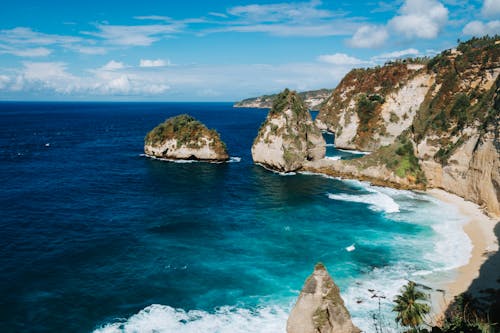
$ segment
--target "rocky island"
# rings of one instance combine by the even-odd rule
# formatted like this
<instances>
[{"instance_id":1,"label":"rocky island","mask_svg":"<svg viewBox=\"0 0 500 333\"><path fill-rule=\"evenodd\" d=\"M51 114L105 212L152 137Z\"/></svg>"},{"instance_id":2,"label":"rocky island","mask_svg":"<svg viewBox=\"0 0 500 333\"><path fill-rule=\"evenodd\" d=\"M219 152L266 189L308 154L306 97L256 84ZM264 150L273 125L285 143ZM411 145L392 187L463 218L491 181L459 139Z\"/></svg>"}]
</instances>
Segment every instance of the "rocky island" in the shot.
<instances>
[{"instance_id":1,"label":"rocky island","mask_svg":"<svg viewBox=\"0 0 500 333\"><path fill-rule=\"evenodd\" d=\"M209 161L227 161L229 158L225 143L221 141L219 134L214 129L209 129L203 124L191 116L185 114L170 118L157 126L147 134L145 138L144 151L147 156L158 158Z\"/></svg>"},{"instance_id":2,"label":"rocky island","mask_svg":"<svg viewBox=\"0 0 500 333\"><path fill-rule=\"evenodd\" d=\"M268 168L281 172L292 172L302 168L306 161L315 161L325 157L325 142L321 132L315 125L307 108L300 97L296 92L286 89L277 96L267 117L260 129L252 147L252 157L255 163L261 164Z\"/></svg>"}]
</instances>

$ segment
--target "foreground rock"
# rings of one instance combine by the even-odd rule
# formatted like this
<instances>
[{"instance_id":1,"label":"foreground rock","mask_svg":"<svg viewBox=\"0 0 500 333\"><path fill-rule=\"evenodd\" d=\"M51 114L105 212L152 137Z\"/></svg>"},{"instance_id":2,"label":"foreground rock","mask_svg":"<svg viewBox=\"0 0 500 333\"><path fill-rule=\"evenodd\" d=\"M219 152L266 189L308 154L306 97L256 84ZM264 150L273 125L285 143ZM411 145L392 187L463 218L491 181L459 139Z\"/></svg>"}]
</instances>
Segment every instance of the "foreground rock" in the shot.
<instances>
[{"instance_id":1,"label":"foreground rock","mask_svg":"<svg viewBox=\"0 0 500 333\"><path fill-rule=\"evenodd\" d=\"M350 315L340 295L340 291L323 264L317 264L312 275L308 277L300 294L296 304L291 312L287 322L287 333L358 333L362 331L352 323Z\"/></svg>"},{"instance_id":2,"label":"foreground rock","mask_svg":"<svg viewBox=\"0 0 500 333\"><path fill-rule=\"evenodd\" d=\"M282 172L291 172L300 169L306 161L318 160L325 156L325 142L320 130L314 124L310 114L306 107L297 93L287 89L277 96L269 113L265 121L261 127L252 147L252 156L255 163L259 163L269 168Z\"/></svg>"},{"instance_id":3,"label":"foreground rock","mask_svg":"<svg viewBox=\"0 0 500 333\"><path fill-rule=\"evenodd\" d=\"M188 115L181 115L167 119L164 123L156 127L146 135L145 140L144 151L146 155L153 157L172 159L184 159L210 161L227 161L229 158L225 144L221 141L219 134L214 130L208 128L194 118Z\"/></svg>"}]
</instances>

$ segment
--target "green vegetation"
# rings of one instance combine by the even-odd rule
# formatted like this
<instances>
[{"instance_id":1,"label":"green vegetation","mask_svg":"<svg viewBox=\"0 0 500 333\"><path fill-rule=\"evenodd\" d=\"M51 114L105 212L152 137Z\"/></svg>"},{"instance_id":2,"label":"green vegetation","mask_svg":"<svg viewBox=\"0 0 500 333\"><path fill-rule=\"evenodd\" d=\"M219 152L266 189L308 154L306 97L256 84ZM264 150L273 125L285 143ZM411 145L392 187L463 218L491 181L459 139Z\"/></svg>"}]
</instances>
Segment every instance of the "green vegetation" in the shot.
<instances>
[{"instance_id":1,"label":"green vegetation","mask_svg":"<svg viewBox=\"0 0 500 333\"><path fill-rule=\"evenodd\" d=\"M463 293L455 298L453 303L446 312L444 321L441 327L441 331L447 333L460 333L464 332L471 333L481 333L498 332L499 327L489 321L487 315L481 311L478 303L470 295Z\"/></svg>"},{"instance_id":2,"label":"green vegetation","mask_svg":"<svg viewBox=\"0 0 500 333\"><path fill-rule=\"evenodd\" d=\"M369 126L368 125L370 121L373 117L374 112L378 102L370 100L365 94L361 94L358 99L356 111L359 119L359 126L361 131L365 132L369 130Z\"/></svg>"},{"instance_id":3,"label":"green vegetation","mask_svg":"<svg viewBox=\"0 0 500 333\"><path fill-rule=\"evenodd\" d=\"M427 67L436 73L436 84L430 89L413 122L412 127L417 143L429 134L446 135L455 135L460 132L466 127L479 123L480 124L491 123L497 111L492 103L495 86L486 91L470 83L484 78L488 70L499 66L500 52L500 35L491 37L473 38L468 41L459 44L456 51L446 50L429 61Z\"/></svg>"},{"instance_id":4,"label":"green vegetation","mask_svg":"<svg viewBox=\"0 0 500 333\"><path fill-rule=\"evenodd\" d=\"M294 114L298 116L306 112L308 112L307 108L300 97L295 91L290 91L287 87L284 91L277 95L273 102L272 109L271 107L270 114L273 115L279 114L288 109L292 110Z\"/></svg>"},{"instance_id":5,"label":"green vegetation","mask_svg":"<svg viewBox=\"0 0 500 333\"><path fill-rule=\"evenodd\" d=\"M455 143L450 143L446 145L442 145L435 155L434 158L437 162L440 162L443 166L447 164L449 159L453 154L457 148L461 146L465 141L467 139L464 137L459 138Z\"/></svg>"},{"instance_id":6,"label":"green vegetation","mask_svg":"<svg viewBox=\"0 0 500 333\"><path fill-rule=\"evenodd\" d=\"M201 148L199 140L204 137L211 139L210 147L219 153L226 153L226 146L220 139L220 137L217 131L213 129L209 129L200 122L191 116L186 114L182 114L168 119L156 127L147 134L145 138L145 144L155 146L160 145L166 141L173 139L177 140L177 148L186 147L194 149Z\"/></svg>"},{"instance_id":7,"label":"green vegetation","mask_svg":"<svg viewBox=\"0 0 500 333\"><path fill-rule=\"evenodd\" d=\"M402 326L411 328L409 332L419 332L421 326L424 322L424 318L430 311L430 306L426 303L428 299L427 295L416 289L415 282L409 281L407 285L402 288L401 294L396 296L394 300L395 304L393 311L397 313L396 320Z\"/></svg>"},{"instance_id":8,"label":"green vegetation","mask_svg":"<svg viewBox=\"0 0 500 333\"><path fill-rule=\"evenodd\" d=\"M392 112L390 113L390 117L389 121L392 123L396 123L400 121L400 119L397 115L396 113ZM405 113L406 117L409 117L406 115Z\"/></svg>"},{"instance_id":9,"label":"green vegetation","mask_svg":"<svg viewBox=\"0 0 500 333\"><path fill-rule=\"evenodd\" d=\"M364 157L352 160L349 162L356 164L360 168L366 168L380 164L385 165L388 169L393 171L398 177L406 178L411 182L425 186L427 182L425 175L419 164L418 158L415 156L412 142L407 138L406 133L397 138L396 142L391 145L381 147L373 153Z\"/></svg>"}]
</instances>

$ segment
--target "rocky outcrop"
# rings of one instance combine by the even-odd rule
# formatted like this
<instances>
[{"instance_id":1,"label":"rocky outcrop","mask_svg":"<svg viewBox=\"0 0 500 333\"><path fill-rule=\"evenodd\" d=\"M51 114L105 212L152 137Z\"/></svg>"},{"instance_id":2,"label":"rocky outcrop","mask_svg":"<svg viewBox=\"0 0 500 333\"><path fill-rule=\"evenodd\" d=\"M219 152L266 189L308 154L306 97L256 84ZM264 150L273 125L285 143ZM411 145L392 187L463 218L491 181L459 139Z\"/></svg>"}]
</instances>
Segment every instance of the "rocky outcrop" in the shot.
<instances>
[{"instance_id":1,"label":"rocky outcrop","mask_svg":"<svg viewBox=\"0 0 500 333\"><path fill-rule=\"evenodd\" d=\"M447 50L429 60L424 67L399 63L369 70L353 71L342 81L318 115L316 122L319 127L335 133L335 143L337 147L373 151L370 155L351 161L323 161L309 162L304 165L305 169L337 176L369 180L377 184L403 188L440 188L483 206L492 218L500 216L500 41L498 37L475 38L460 44L457 49ZM383 73L390 76L385 88L378 87Z\"/></svg>"},{"instance_id":2,"label":"rocky outcrop","mask_svg":"<svg viewBox=\"0 0 500 333\"><path fill-rule=\"evenodd\" d=\"M312 275L308 277L296 303L290 314L287 323L287 333L358 333L362 331L352 323L350 315L340 295L340 291L323 264L317 264Z\"/></svg>"},{"instance_id":3,"label":"rocky outcrop","mask_svg":"<svg viewBox=\"0 0 500 333\"><path fill-rule=\"evenodd\" d=\"M308 91L297 93L303 100L305 104L309 109L314 110L318 110L322 104L330 95L332 91L331 89L322 89L318 90ZM279 94L272 94L270 95L265 95L253 98L249 98L241 101L234 104L234 107L247 108L271 108L274 100Z\"/></svg>"},{"instance_id":4,"label":"rocky outcrop","mask_svg":"<svg viewBox=\"0 0 500 333\"><path fill-rule=\"evenodd\" d=\"M210 130L200 122L188 115L180 115L168 119L163 123L156 127L146 135L144 149L145 154L152 157L171 159L186 159L208 161L227 161L229 158L225 144L221 141L219 134L214 130Z\"/></svg>"},{"instance_id":5,"label":"rocky outcrop","mask_svg":"<svg viewBox=\"0 0 500 333\"><path fill-rule=\"evenodd\" d=\"M362 69L355 69L346 75L320 110L315 122L320 129L335 133L335 143L338 148L368 151L373 151L384 145L392 144L395 140L412 122L415 115L427 92L434 82L434 74L426 72L423 64L401 62L388 64L382 67Z\"/></svg>"},{"instance_id":6,"label":"rocky outcrop","mask_svg":"<svg viewBox=\"0 0 500 333\"><path fill-rule=\"evenodd\" d=\"M306 107L297 93L287 89L277 96L267 117L260 129L252 147L252 157L255 163L261 164L268 168L282 172L291 172L300 169L306 161L318 160L324 157L326 144L324 140L321 132L314 124L310 114Z\"/></svg>"}]
</instances>

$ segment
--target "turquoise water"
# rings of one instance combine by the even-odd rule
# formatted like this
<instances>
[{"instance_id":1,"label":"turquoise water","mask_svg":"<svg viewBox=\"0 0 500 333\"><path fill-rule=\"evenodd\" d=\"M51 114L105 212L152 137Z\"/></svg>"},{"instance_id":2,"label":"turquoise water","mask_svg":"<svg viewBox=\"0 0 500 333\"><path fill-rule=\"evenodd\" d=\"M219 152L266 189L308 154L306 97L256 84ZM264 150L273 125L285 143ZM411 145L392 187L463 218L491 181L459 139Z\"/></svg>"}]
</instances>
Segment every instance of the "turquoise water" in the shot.
<instances>
[{"instance_id":1,"label":"turquoise water","mask_svg":"<svg viewBox=\"0 0 500 333\"><path fill-rule=\"evenodd\" d=\"M368 290L373 289L390 299L406 281L453 268L467 261L471 244L459 226L464 222L454 209L424 194L375 187L356 181L345 181L312 174L279 175L252 164L250 149L254 137L266 114L264 110L234 109L226 103L2 103L0 107L1 180L4 185L0 197L0 236L3 241L0 250L0 291L4 296L0 303L0 321L3 332L31 331L114 332L284 332L288 312L315 263L323 261L337 283L357 325L369 332L374 330L372 316L379 306ZM219 131L233 158L229 164L175 163L149 159L141 155L144 134L165 118L180 113L189 113ZM357 157L329 146L327 155L351 158ZM388 300L381 305L387 322L393 322Z\"/></svg>"}]
</instances>

